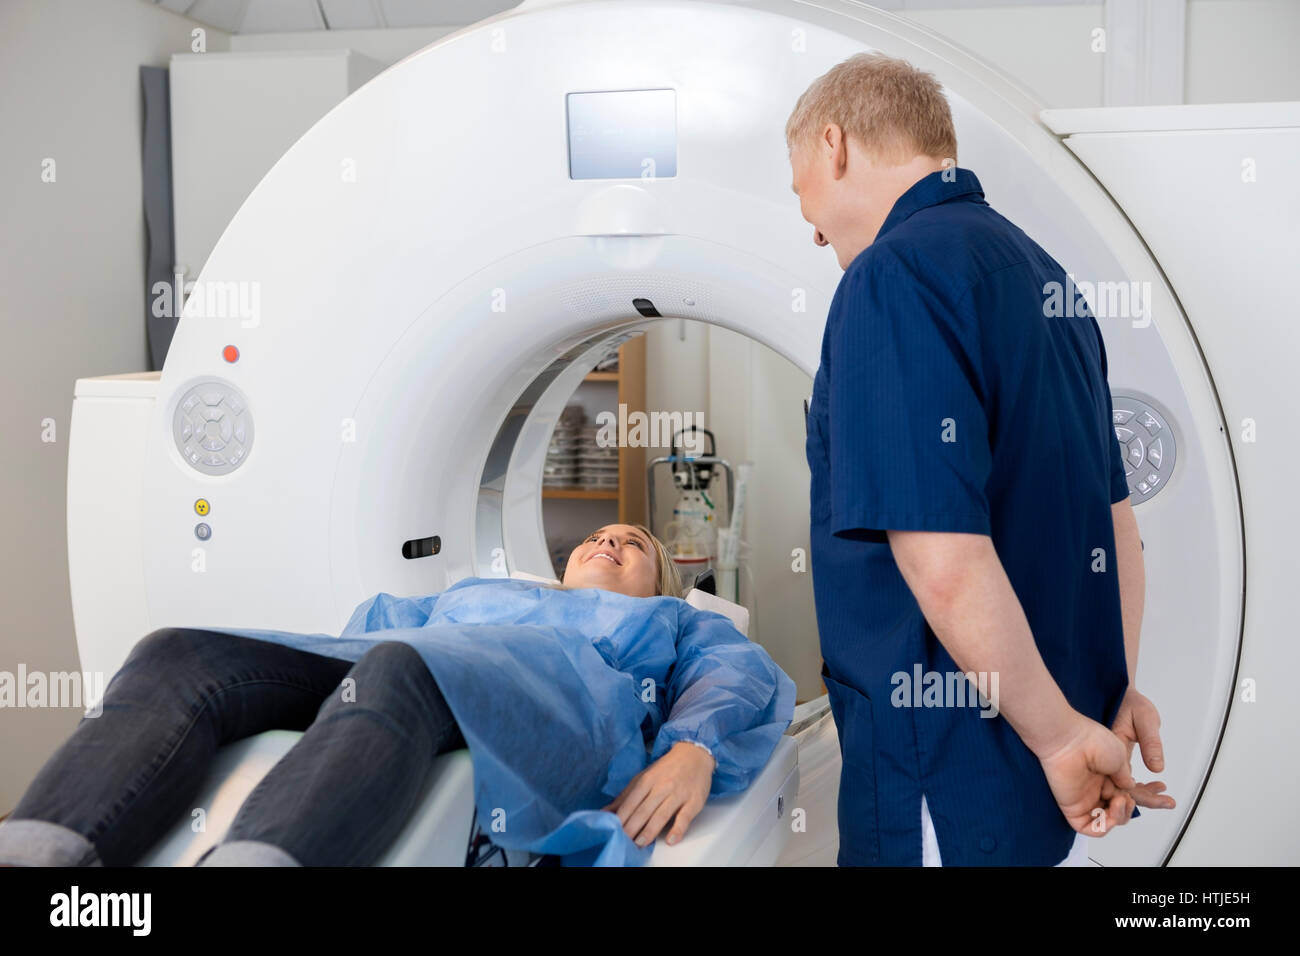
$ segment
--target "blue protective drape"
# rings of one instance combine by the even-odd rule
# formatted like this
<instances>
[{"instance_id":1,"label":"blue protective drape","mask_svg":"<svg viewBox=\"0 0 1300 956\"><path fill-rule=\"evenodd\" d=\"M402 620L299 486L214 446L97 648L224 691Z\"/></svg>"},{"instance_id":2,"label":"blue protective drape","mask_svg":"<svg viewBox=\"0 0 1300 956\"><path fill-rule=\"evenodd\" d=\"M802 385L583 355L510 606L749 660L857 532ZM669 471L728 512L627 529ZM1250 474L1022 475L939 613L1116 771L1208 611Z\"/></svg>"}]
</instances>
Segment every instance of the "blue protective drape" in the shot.
<instances>
[{"instance_id":1,"label":"blue protective drape","mask_svg":"<svg viewBox=\"0 0 1300 956\"><path fill-rule=\"evenodd\" d=\"M724 615L700 610L674 597L641 598L597 588L563 589L512 579L470 577L433 596L396 597L383 591L358 605L340 636L259 629L209 628L355 662L376 642L397 640L414 646L434 675L468 745L473 763L476 808L485 828L498 821L490 837L499 846L561 856L565 865L642 865L654 847L639 848L625 835L615 814L597 809L616 797L635 775L680 740L694 740L710 748L717 760L710 795L743 790L766 763L794 713L795 685L762 648L746 639Z\"/></svg>"}]
</instances>

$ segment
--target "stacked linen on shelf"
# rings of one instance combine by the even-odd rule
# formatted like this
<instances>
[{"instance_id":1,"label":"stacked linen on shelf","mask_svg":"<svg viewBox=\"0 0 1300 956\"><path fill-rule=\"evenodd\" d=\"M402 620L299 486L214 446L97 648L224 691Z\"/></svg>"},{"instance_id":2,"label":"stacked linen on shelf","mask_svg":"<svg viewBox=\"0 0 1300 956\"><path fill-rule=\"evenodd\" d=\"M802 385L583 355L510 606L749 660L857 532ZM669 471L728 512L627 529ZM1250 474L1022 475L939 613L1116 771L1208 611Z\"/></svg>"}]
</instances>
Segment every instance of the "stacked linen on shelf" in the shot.
<instances>
[{"instance_id":1,"label":"stacked linen on shelf","mask_svg":"<svg viewBox=\"0 0 1300 956\"><path fill-rule=\"evenodd\" d=\"M597 441L597 428L592 426L582 429L583 438L577 457L579 468L578 484L583 488L616 490L619 485L619 461L617 445L602 447Z\"/></svg>"},{"instance_id":2,"label":"stacked linen on shelf","mask_svg":"<svg viewBox=\"0 0 1300 956\"><path fill-rule=\"evenodd\" d=\"M579 452L583 446L586 427L586 416L582 406L576 403L567 405L551 436L543 472L543 487L573 487L579 484L580 471Z\"/></svg>"},{"instance_id":3,"label":"stacked linen on shelf","mask_svg":"<svg viewBox=\"0 0 1300 956\"><path fill-rule=\"evenodd\" d=\"M617 372L619 369L619 349L615 348L608 352L592 370L596 372Z\"/></svg>"}]
</instances>

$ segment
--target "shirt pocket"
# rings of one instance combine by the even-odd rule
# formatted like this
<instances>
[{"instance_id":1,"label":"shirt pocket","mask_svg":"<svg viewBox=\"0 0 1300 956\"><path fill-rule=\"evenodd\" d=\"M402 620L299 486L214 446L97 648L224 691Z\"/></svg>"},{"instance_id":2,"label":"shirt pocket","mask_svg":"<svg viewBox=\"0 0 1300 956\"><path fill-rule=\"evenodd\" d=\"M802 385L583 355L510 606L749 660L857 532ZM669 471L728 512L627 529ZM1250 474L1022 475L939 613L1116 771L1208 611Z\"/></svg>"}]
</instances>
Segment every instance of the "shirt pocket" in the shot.
<instances>
[{"instance_id":1,"label":"shirt pocket","mask_svg":"<svg viewBox=\"0 0 1300 956\"><path fill-rule=\"evenodd\" d=\"M874 761L872 707L870 699L855 689L832 678L823 664L822 678L826 685L830 704L839 737L842 761L838 802L839 850L838 865L853 866L874 864L879 862L879 843L876 780Z\"/></svg>"}]
</instances>

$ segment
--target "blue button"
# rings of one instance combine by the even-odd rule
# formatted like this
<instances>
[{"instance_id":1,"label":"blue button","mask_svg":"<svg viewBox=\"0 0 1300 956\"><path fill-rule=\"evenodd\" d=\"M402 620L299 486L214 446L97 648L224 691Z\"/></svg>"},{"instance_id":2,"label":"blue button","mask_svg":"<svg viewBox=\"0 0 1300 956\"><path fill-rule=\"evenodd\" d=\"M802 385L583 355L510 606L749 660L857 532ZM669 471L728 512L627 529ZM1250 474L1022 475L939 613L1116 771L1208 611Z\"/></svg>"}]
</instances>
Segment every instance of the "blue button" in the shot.
<instances>
[{"instance_id":1,"label":"blue button","mask_svg":"<svg viewBox=\"0 0 1300 956\"><path fill-rule=\"evenodd\" d=\"M195 530L196 537L202 540L206 540L210 538L211 532L210 526L205 523L200 523L196 525Z\"/></svg>"},{"instance_id":2,"label":"blue button","mask_svg":"<svg viewBox=\"0 0 1300 956\"><path fill-rule=\"evenodd\" d=\"M983 852L992 852L996 849L997 843L996 839L990 836L980 838L979 847Z\"/></svg>"}]
</instances>

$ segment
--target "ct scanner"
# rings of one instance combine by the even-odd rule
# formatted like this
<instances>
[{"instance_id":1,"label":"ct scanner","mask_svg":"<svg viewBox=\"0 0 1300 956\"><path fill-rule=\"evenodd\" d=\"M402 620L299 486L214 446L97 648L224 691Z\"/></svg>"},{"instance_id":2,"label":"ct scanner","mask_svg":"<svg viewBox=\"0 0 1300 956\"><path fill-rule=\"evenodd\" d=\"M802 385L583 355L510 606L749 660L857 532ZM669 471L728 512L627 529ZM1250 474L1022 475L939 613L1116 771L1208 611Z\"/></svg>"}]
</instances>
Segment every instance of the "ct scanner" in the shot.
<instances>
[{"instance_id":1,"label":"ct scanner","mask_svg":"<svg viewBox=\"0 0 1300 956\"><path fill-rule=\"evenodd\" d=\"M68 527L73 608L83 669L112 675L137 639L159 626L239 626L337 634L357 603L374 593L431 594L468 575L551 575L540 512L542 468L550 432L579 380L609 348L665 316L719 323L771 347L810 376L816 371L824 318L841 273L829 249L818 248L792 194L782 126L801 91L834 64L866 48L905 58L939 77L952 101L962 164L978 173L991 205L1025 229L1083 283L1147 283L1149 311L1100 319L1145 549L1147 593L1138 686L1160 706L1174 811L1154 811L1088 846L1098 864L1298 863L1296 717L1282 682L1299 671L1291 565L1300 333L1283 282L1298 253L1300 104L1049 111L950 41L857 2L531 0L414 53L342 101L279 160L236 213L203 269L161 371L78 380L71 431ZM711 802L681 846L655 848L654 863L834 863L838 752L824 697L803 705L767 770L747 793ZM186 819L143 862L187 863L220 835L241 799L298 735L275 730L224 749L202 795L209 831L195 838ZM383 862L463 862L472 807L467 752L441 757L420 810ZM791 833L792 808L807 809L808 833Z\"/></svg>"}]
</instances>

